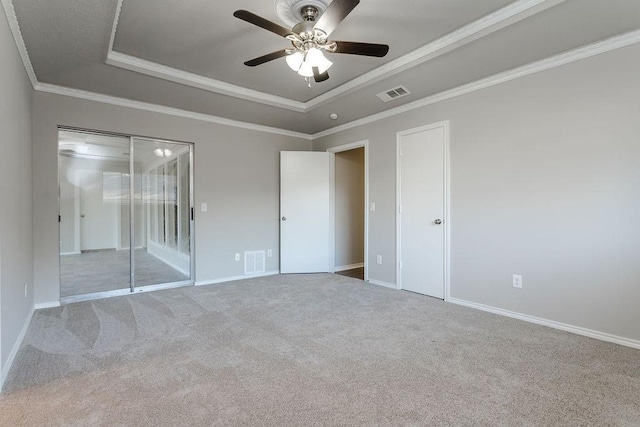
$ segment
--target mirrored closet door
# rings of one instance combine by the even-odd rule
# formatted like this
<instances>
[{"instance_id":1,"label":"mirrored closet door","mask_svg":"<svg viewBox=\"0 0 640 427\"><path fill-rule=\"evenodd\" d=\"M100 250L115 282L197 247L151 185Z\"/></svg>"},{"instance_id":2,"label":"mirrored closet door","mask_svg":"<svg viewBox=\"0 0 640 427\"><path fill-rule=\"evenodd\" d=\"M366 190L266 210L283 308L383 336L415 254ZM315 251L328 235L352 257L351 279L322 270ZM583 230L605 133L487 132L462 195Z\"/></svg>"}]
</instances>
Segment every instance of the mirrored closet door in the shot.
<instances>
[{"instance_id":1,"label":"mirrored closet door","mask_svg":"<svg viewBox=\"0 0 640 427\"><path fill-rule=\"evenodd\" d=\"M157 285L167 283L191 281L191 189L190 182L191 170L190 145L133 138L133 150L135 162L134 179L134 227L138 234L136 248L133 255L133 281L136 287Z\"/></svg>"},{"instance_id":2,"label":"mirrored closet door","mask_svg":"<svg viewBox=\"0 0 640 427\"><path fill-rule=\"evenodd\" d=\"M60 286L61 302L68 302L163 288L193 285L192 144L65 129L59 129Z\"/></svg>"}]
</instances>

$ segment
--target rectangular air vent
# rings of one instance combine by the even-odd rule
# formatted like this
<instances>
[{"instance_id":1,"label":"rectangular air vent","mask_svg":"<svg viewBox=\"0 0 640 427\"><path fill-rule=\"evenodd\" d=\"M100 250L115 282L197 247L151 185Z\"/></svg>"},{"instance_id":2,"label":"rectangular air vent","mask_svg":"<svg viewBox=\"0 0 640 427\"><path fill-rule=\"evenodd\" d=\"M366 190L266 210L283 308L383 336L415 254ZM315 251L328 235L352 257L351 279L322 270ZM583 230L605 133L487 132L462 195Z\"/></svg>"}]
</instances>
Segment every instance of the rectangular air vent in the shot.
<instances>
[{"instance_id":1,"label":"rectangular air vent","mask_svg":"<svg viewBox=\"0 0 640 427\"><path fill-rule=\"evenodd\" d=\"M378 93L377 95L382 101L387 102L391 100L400 98L406 96L410 94L409 90L405 86L400 86L395 88Z\"/></svg>"},{"instance_id":2,"label":"rectangular air vent","mask_svg":"<svg viewBox=\"0 0 640 427\"><path fill-rule=\"evenodd\" d=\"M260 251L248 251L244 253L244 274L247 275L263 273L265 272L265 251L264 250Z\"/></svg>"}]
</instances>

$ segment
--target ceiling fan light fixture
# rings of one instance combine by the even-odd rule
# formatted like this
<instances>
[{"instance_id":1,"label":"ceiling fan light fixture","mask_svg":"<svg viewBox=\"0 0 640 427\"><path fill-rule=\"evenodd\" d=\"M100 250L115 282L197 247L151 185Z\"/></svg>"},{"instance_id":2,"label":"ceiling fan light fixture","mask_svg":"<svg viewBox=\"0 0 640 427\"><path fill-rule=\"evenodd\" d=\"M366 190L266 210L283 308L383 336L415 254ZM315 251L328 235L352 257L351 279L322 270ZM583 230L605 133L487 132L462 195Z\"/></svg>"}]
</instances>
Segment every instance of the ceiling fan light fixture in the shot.
<instances>
[{"instance_id":1,"label":"ceiling fan light fixture","mask_svg":"<svg viewBox=\"0 0 640 427\"><path fill-rule=\"evenodd\" d=\"M325 57L320 49L316 48L310 48L306 55L305 62L310 64L311 67L317 67L320 74L324 73L334 64Z\"/></svg>"},{"instance_id":2,"label":"ceiling fan light fixture","mask_svg":"<svg viewBox=\"0 0 640 427\"><path fill-rule=\"evenodd\" d=\"M298 69L298 74L304 77L309 77L309 78L314 76L313 69L309 62L306 61L301 64L299 71Z\"/></svg>"},{"instance_id":3,"label":"ceiling fan light fixture","mask_svg":"<svg viewBox=\"0 0 640 427\"><path fill-rule=\"evenodd\" d=\"M301 53L303 60L297 70L298 74L304 77L314 77L313 69L317 67L319 75L320 74L324 73L334 64L325 57L320 49L312 47L305 53L298 52L288 56L287 60L298 53ZM296 69L292 66L297 64L298 57L291 60L292 64L288 62L290 67L296 71Z\"/></svg>"},{"instance_id":4,"label":"ceiling fan light fixture","mask_svg":"<svg viewBox=\"0 0 640 427\"><path fill-rule=\"evenodd\" d=\"M238 10L233 13L235 17L280 36L291 42L292 47L264 55L245 62L245 66L254 67L279 58L286 57L287 64L294 71L305 78L310 88L311 76L318 84L325 81L329 78L328 69L334 64L324 56L325 52L378 57L384 57L389 51L389 45L357 42L332 41L328 39L335 29L352 11L362 0L275 0L277 14L282 18L286 9L293 13L294 18L289 29L246 10Z\"/></svg>"},{"instance_id":5,"label":"ceiling fan light fixture","mask_svg":"<svg viewBox=\"0 0 640 427\"><path fill-rule=\"evenodd\" d=\"M304 54L300 51L296 51L286 56L286 61L288 65L293 71L297 72L299 71L304 60Z\"/></svg>"}]
</instances>

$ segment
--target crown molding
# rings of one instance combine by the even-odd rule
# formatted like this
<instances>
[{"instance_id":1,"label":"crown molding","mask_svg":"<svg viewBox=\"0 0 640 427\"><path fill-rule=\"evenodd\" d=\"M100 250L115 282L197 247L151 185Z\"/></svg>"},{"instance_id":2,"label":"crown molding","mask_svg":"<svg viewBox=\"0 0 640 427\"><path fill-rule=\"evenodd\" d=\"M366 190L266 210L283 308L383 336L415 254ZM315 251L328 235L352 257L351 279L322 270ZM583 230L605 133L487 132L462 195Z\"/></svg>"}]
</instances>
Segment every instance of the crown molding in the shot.
<instances>
[{"instance_id":1,"label":"crown molding","mask_svg":"<svg viewBox=\"0 0 640 427\"><path fill-rule=\"evenodd\" d=\"M305 112L306 108L304 103L286 98L262 92L181 70L111 50L107 54L106 63L110 65L147 75L220 94L298 112Z\"/></svg>"},{"instance_id":2,"label":"crown molding","mask_svg":"<svg viewBox=\"0 0 640 427\"><path fill-rule=\"evenodd\" d=\"M13 5L11 0L1 0L4 11L15 42L21 58L24 67L33 88L35 88L38 83L38 81L27 50L24 41Z\"/></svg>"},{"instance_id":3,"label":"crown molding","mask_svg":"<svg viewBox=\"0 0 640 427\"><path fill-rule=\"evenodd\" d=\"M118 52L113 49L117 28L121 13L123 0L119 0L114 20L106 60L106 64L173 82L221 94L298 112L307 112L319 107L339 97L372 84L422 63L426 62L535 14L566 1L564 0L518 0L504 7L450 33L426 45L372 70L320 95L305 102L298 101L247 88L171 67Z\"/></svg>"},{"instance_id":4,"label":"crown molding","mask_svg":"<svg viewBox=\"0 0 640 427\"><path fill-rule=\"evenodd\" d=\"M325 104L336 98L394 75L420 64L431 60L513 24L561 3L566 0L518 0L504 7L423 46L337 87L316 97L305 103L307 110L313 109Z\"/></svg>"},{"instance_id":5,"label":"crown molding","mask_svg":"<svg viewBox=\"0 0 640 427\"><path fill-rule=\"evenodd\" d=\"M640 30L632 31L507 71L429 96L413 102L313 134L309 134L229 119L165 106L106 95L50 84L38 82L24 42L11 0L0 0L24 66L33 87L37 91L56 94L159 113L263 132L299 138L312 141L327 136L449 99L560 66L583 59L635 44L640 42ZM531 14L540 12L535 6L549 8L565 0L520 0L496 12L506 13L505 9L518 6ZM119 0L111 36L110 50L113 54L124 55L111 51L123 0ZM516 12L514 8L511 12L515 19ZM525 13L521 9L519 13Z\"/></svg>"},{"instance_id":6,"label":"crown molding","mask_svg":"<svg viewBox=\"0 0 640 427\"><path fill-rule=\"evenodd\" d=\"M118 0L116 7L115 15L110 36L110 39L108 47L108 52L109 54L112 50L115 40L115 39L117 28L121 14L123 4L123 0Z\"/></svg>"},{"instance_id":7,"label":"crown molding","mask_svg":"<svg viewBox=\"0 0 640 427\"><path fill-rule=\"evenodd\" d=\"M37 83L34 88L37 91L56 94L160 113L246 129L299 138L313 141L317 139L433 104L497 85L604 53L629 46L640 42L640 30L635 30L598 42L572 50L523 66L463 85L453 89L438 93L404 105L313 134L309 134L233 120L224 118L165 106L106 95L44 83Z\"/></svg>"},{"instance_id":8,"label":"crown molding","mask_svg":"<svg viewBox=\"0 0 640 427\"><path fill-rule=\"evenodd\" d=\"M137 57L118 52L113 49L118 25L124 0L118 0L105 62L110 65L158 78L224 95L298 112L305 112L306 108L303 102L293 100L240 86L160 64Z\"/></svg>"},{"instance_id":9,"label":"crown molding","mask_svg":"<svg viewBox=\"0 0 640 427\"><path fill-rule=\"evenodd\" d=\"M217 116L193 112L176 108L138 101L71 88L45 83L37 83L34 88L36 91L66 96L108 104L164 114L218 124L233 127L291 137L312 141L312 135L304 133L229 119Z\"/></svg>"},{"instance_id":10,"label":"crown molding","mask_svg":"<svg viewBox=\"0 0 640 427\"><path fill-rule=\"evenodd\" d=\"M614 50L632 45L640 42L640 30L636 30L603 40L516 68L445 91L382 112L313 134L313 140L377 121L463 95L494 86L543 71L551 69Z\"/></svg>"}]
</instances>

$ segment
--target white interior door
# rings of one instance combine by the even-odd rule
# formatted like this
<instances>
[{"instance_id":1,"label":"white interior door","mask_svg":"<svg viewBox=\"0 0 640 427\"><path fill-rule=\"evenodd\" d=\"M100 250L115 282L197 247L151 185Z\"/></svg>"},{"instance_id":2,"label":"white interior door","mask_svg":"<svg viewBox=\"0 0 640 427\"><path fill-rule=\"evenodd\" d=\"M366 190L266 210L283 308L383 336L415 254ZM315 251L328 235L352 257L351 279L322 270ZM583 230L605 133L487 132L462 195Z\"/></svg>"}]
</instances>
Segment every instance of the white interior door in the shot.
<instances>
[{"instance_id":1,"label":"white interior door","mask_svg":"<svg viewBox=\"0 0 640 427\"><path fill-rule=\"evenodd\" d=\"M401 288L407 290L439 298L444 298L445 246L445 130L444 126L438 126L399 133L398 144L399 185L398 189L399 233L398 257L399 261L398 282Z\"/></svg>"},{"instance_id":2,"label":"white interior door","mask_svg":"<svg viewBox=\"0 0 640 427\"><path fill-rule=\"evenodd\" d=\"M99 170L79 170L80 190L80 218L81 250L115 249L117 245L117 225L119 204L107 201L105 195L105 184L119 185L119 173L109 174Z\"/></svg>"},{"instance_id":3,"label":"white interior door","mask_svg":"<svg viewBox=\"0 0 640 427\"><path fill-rule=\"evenodd\" d=\"M281 152L280 175L280 273L303 273L328 272L332 270L332 226L331 221L332 205L332 153L322 152Z\"/></svg>"}]
</instances>

